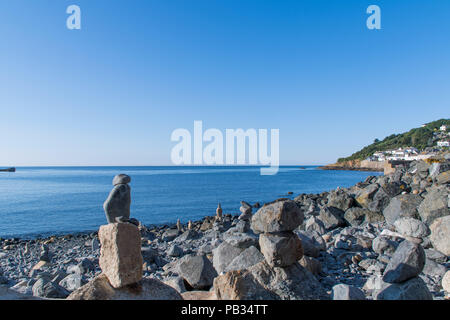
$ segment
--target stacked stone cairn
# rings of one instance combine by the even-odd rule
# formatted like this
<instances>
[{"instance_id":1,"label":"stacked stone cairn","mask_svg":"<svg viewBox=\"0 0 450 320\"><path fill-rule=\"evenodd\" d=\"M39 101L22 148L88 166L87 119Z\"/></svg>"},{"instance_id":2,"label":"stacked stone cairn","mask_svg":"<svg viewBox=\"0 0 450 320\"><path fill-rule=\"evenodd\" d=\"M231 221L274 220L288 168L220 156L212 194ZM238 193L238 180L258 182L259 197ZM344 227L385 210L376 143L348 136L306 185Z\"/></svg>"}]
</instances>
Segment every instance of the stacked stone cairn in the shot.
<instances>
[{"instance_id":1,"label":"stacked stone cairn","mask_svg":"<svg viewBox=\"0 0 450 320\"><path fill-rule=\"evenodd\" d=\"M131 190L128 184L131 180L129 176L121 174L114 177L113 182L114 187L104 204L104 208L108 224L100 227L98 234L101 245L99 263L102 273L88 284L73 292L67 299L74 300L115 300L138 299L181 299L180 295L173 289L155 279L143 279L143 259L141 251L141 233L139 227L139 222L135 219L130 219Z\"/></svg>"},{"instance_id":2,"label":"stacked stone cairn","mask_svg":"<svg viewBox=\"0 0 450 320\"><path fill-rule=\"evenodd\" d=\"M221 204L219 203L217 208L216 211L216 221L220 221L219 222L223 220L223 211L221 207Z\"/></svg>"},{"instance_id":3,"label":"stacked stone cairn","mask_svg":"<svg viewBox=\"0 0 450 320\"><path fill-rule=\"evenodd\" d=\"M256 234L260 234L259 241L259 245L267 263L272 267L287 267L299 261L303 256L303 250L300 238L293 232L303 221L303 214L300 208L292 201L276 201L261 208L252 218L251 228Z\"/></svg>"}]
</instances>

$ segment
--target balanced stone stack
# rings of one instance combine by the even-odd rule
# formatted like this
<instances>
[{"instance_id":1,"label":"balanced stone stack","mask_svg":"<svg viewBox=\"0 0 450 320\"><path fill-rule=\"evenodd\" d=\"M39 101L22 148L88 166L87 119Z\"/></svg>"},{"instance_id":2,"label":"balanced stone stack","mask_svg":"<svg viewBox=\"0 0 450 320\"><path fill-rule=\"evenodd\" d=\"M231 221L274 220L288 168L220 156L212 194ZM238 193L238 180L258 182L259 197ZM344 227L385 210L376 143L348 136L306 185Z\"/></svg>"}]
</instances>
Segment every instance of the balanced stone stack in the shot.
<instances>
[{"instance_id":1,"label":"balanced stone stack","mask_svg":"<svg viewBox=\"0 0 450 320\"><path fill-rule=\"evenodd\" d=\"M99 232L99 238L101 245L101 249L99 263L103 273L108 279L113 288L120 288L138 282L142 279L143 265L143 260L141 252L141 238L139 229L136 225L129 223L130 219L130 211L131 199L129 183L132 179L127 175L121 174L114 177L113 182L114 187L104 204L105 213L109 224L100 227Z\"/></svg>"},{"instance_id":2,"label":"balanced stone stack","mask_svg":"<svg viewBox=\"0 0 450 320\"><path fill-rule=\"evenodd\" d=\"M252 216L252 206L248 203L244 201L241 201L241 205L240 210L241 214L239 217L240 220L249 221L251 220Z\"/></svg>"},{"instance_id":3,"label":"balanced stone stack","mask_svg":"<svg viewBox=\"0 0 450 320\"><path fill-rule=\"evenodd\" d=\"M253 216L251 225L252 229L255 233L260 234L259 242L261 251L270 267L286 267L292 265L302 258L303 254L303 250L301 241L297 235L292 231L302 224L304 216L301 210L294 201L289 201L282 200L267 204L264 206Z\"/></svg>"},{"instance_id":4,"label":"balanced stone stack","mask_svg":"<svg viewBox=\"0 0 450 320\"><path fill-rule=\"evenodd\" d=\"M181 295L174 289L155 279L143 278L143 259L141 251L141 233L139 227L139 222L135 219L130 219L130 210L131 198L128 183L132 180L129 176L122 174L114 177L113 182L114 187L104 204L104 208L108 224L100 227L98 234L101 245L99 263L102 273L91 281L73 292L67 299L72 300L125 300L132 299L145 300L182 299Z\"/></svg>"}]
</instances>

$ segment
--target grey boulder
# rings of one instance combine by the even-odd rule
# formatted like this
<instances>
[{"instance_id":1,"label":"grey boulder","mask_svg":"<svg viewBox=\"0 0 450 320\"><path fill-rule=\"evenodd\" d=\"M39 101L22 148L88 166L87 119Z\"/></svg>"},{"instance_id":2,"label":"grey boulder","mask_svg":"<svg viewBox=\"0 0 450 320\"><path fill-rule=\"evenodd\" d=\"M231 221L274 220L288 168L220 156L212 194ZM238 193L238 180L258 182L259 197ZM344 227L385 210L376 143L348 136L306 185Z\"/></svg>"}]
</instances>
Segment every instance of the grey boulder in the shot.
<instances>
[{"instance_id":1,"label":"grey boulder","mask_svg":"<svg viewBox=\"0 0 450 320\"><path fill-rule=\"evenodd\" d=\"M383 281L390 283L400 283L417 276L422 272L425 264L425 250L419 245L406 240L404 240L398 247L392 256L392 257L384 272Z\"/></svg>"}]
</instances>

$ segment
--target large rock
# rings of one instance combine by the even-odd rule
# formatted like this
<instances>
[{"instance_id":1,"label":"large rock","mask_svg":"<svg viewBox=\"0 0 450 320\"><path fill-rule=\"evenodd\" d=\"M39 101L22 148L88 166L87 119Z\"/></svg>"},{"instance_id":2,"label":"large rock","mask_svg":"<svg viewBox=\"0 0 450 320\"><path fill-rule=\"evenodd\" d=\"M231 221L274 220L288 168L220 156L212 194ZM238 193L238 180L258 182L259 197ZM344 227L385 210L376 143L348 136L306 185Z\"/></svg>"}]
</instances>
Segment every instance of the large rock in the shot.
<instances>
[{"instance_id":1,"label":"large rock","mask_svg":"<svg viewBox=\"0 0 450 320\"><path fill-rule=\"evenodd\" d=\"M422 196L411 194L403 194L395 197L391 199L388 206L384 209L383 214L386 220L386 222L392 225L398 219L402 217L418 218L418 213L417 209L420 204L423 200Z\"/></svg>"},{"instance_id":2,"label":"large rock","mask_svg":"<svg viewBox=\"0 0 450 320\"><path fill-rule=\"evenodd\" d=\"M214 281L214 288L216 295L219 300L309 300L330 299L325 290L315 277L297 263L295 263L285 268L273 267L269 266L265 260L245 270L237 271L232 271L218 277Z\"/></svg>"},{"instance_id":3,"label":"large rock","mask_svg":"<svg viewBox=\"0 0 450 320\"><path fill-rule=\"evenodd\" d=\"M320 251L326 250L326 244L322 237L315 231L304 231L296 230L295 232L300 239L303 249L304 255L311 257L317 257L320 255Z\"/></svg>"},{"instance_id":4,"label":"large rock","mask_svg":"<svg viewBox=\"0 0 450 320\"><path fill-rule=\"evenodd\" d=\"M131 194L131 187L127 184L117 184L113 188L103 206L106 216L108 223L115 223L117 218L128 219L130 218ZM113 178L116 179L117 177Z\"/></svg>"},{"instance_id":5,"label":"large rock","mask_svg":"<svg viewBox=\"0 0 450 320\"><path fill-rule=\"evenodd\" d=\"M282 232L284 233L271 234L265 233L260 235L259 243L260 245L261 251L269 265L273 267L285 267L290 265L301 259L303 255L302 243L297 235L291 232Z\"/></svg>"},{"instance_id":6,"label":"large rock","mask_svg":"<svg viewBox=\"0 0 450 320\"><path fill-rule=\"evenodd\" d=\"M303 223L304 216L302 211L293 200L281 200L266 204L256 212L256 213L252 218L251 227L255 233L261 233L266 232L270 233L275 232L291 231L293 230Z\"/></svg>"},{"instance_id":7,"label":"large rock","mask_svg":"<svg viewBox=\"0 0 450 320\"><path fill-rule=\"evenodd\" d=\"M326 229L329 230L344 226L346 225L346 222L343 217L345 213L341 210L333 207L324 207L320 209L320 213L318 218L322 221Z\"/></svg>"},{"instance_id":8,"label":"large rock","mask_svg":"<svg viewBox=\"0 0 450 320\"><path fill-rule=\"evenodd\" d=\"M446 272L442 279L442 288L448 293L450 293L450 270Z\"/></svg>"},{"instance_id":9,"label":"large rock","mask_svg":"<svg viewBox=\"0 0 450 320\"><path fill-rule=\"evenodd\" d=\"M71 292L75 291L86 283L86 281L84 281L83 276L79 274L70 274L60 281L59 284L62 287Z\"/></svg>"},{"instance_id":10,"label":"large rock","mask_svg":"<svg viewBox=\"0 0 450 320\"><path fill-rule=\"evenodd\" d=\"M230 233L227 232L223 234L223 240L232 246L244 249L248 248L252 246L258 246L258 236L254 235L255 234L243 233L234 233L230 232Z\"/></svg>"},{"instance_id":11,"label":"large rock","mask_svg":"<svg viewBox=\"0 0 450 320\"><path fill-rule=\"evenodd\" d=\"M344 284L337 284L339 285L335 285L332 289L333 300L366 300L364 292L360 289L353 286L348 285Z\"/></svg>"},{"instance_id":12,"label":"large rock","mask_svg":"<svg viewBox=\"0 0 450 320\"><path fill-rule=\"evenodd\" d=\"M383 281L390 283L400 283L417 276L422 272L425 264L425 253L423 249L420 245L404 240L398 247L388 264L384 272Z\"/></svg>"},{"instance_id":13,"label":"large rock","mask_svg":"<svg viewBox=\"0 0 450 320\"><path fill-rule=\"evenodd\" d=\"M230 264L226 267L225 272L233 271L238 270L244 270L264 260L264 256L263 255L256 247L252 246L242 251L237 257L232 260Z\"/></svg>"},{"instance_id":14,"label":"large rock","mask_svg":"<svg viewBox=\"0 0 450 320\"><path fill-rule=\"evenodd\" d=\"M370 184L363 189L357 193L356 198L357 203L363 207L368 209L369 204L372 200L379 188L379 184Z\"/></svg>"},{"instance_id":15,"label":"large rock","mask_svg":"<svg viewBox=\"0 0 450 320\"><path fill-rule=\"evenodd\" d=\"M33 296L44 298L51 298L62 299L66 298L69 294L69 293L66 289L55 283L44 278L39 278L34 284L32 288Z\"/></svg>"},{"instance_id":16,"label":"large rock","mask_svg":"<svg viewBox=\"0 0 450 320\"><path fill-rule=\"evenodd\" d=\"M385 220L384 216L379 213L374 212L364 208L356 207L352 207L347 210L344 215L344 219L351 225L354 226L358 226L367 223L372 223L381 222Z\"/></svg>"},{"instance_id":17,"label":"large rock","mask_svg":"<svg viewBox=\"0 0 450 320\"><path fill-rule=\"evenodd\" d=\"M396 220L394 224L396 231L405 236L417 238L424 238L430 234L430 230L426 224L419 220L412 218L404 217Z\"/></svg>"},{"instance_id":18,"label":"large rock","mask_svg":"<svg viewBox=\"0 0 450 320\"><path fill-rule=\"evenodd\" d=\"M218 275L212 264L207 258L206 256L201 256L187 255L179 260L175 268L176 272L193 288L199 290L209 289L213 283L213 279Z\"/></svg>"},{"instance_id":19,"label":"large rock","mask_svg":"<svg viewBox=\"0 0 450 320\"><path fill-rule=\"evenodd\" d=\"M316 275L320 274L322 270L322 266L319 260L313 257L309 257L305 255L299 260L299 264L304 268L313 274Z\"/></svg>"},{"instance_id":20,"label":"large rock","mask_svg":"<svg viewBox=\"0 0 450 320\"><path fill-rule=\"evenodd\" d=\"M223 242L216 248L212 251L213 257L213 265L218 274L224 272L226 268L231 262L235 258L241 254L244 249L230 245L228 242Z\"/></svg>"},{"instance_id":21,"label":"large rock","mask_svg":"<svg viewBox=\"0 0 450 320\"><path fill-rule=\"evenodd\" d=\"M431 233L430 239L432 243L434 248L446 255L450 257L450 216L448 215L443 217L435 219L430 227Z\"/></svg>"},{"instance_id":22,"label":"large rock","mask_svg":"<svg viewBox=\"0 0 450 320\"><path fill-rule=\"evenodd\" d=\"M341 189L337 189L339 190L331 191L328 195L328 199L327 206L337 208L343 211L345 211L353 206L355 201L353 197L352 197L343 190Z\"/></svg>"},{"instance_id":23,"label":"large rock","mask_svg":"<svg viewBox=\"0 0 450 320\"><path fill-rule=\"evenodd\" d=\"M450 183L450 171L445 171L447 172L443 172L437 176L436 180L438 184L446 184Z\"/></svg>"},{"instance_id":24,"label":"large rock","mask_svg":"<svg viewBox=\"0 0 450 320\"><path fill-rule=\"evenodd\" d=\"M176 290L156 279L150 278L145 278L137 283L125 286L119 289L112 287L107 278L104 274L101 274L88 283L72 293L67 298L67 300L182 300L181 295Z\"/></svg>"},{"instance_id":25,"label":"large rock","mask_svg":"<svg viewBox=\"0 0 450 320\"><path fill-rule=\"evenodd\" d=\"M425 283L420 277L416 277L401 283L394 283L394 284L383 282L381 284L381 288L374 290L372 296L374 300L432 300L433 298L430 292Z\"/></svg>"},{"instance_id":26,"label":"large rock","mask_svg":"<svg viewBox=\"0 0 450 320\"><path fill-rule=\"evenodd\" d=\"M119 288L126 285L138 282L142 279L143 265L143 259L141 253L141 238L139 229L135 225L128 223L115 223L101 226L98 233L101 244L101 252L99 261L100 267L109 280L111 284L115 288Z\"/></svg>"},{"instance_id":27,"label":"large rock","mask_svg":"<svg viewBox=\"0 0 450 320\"><path fill-rule=\"evenodd\" d=\"M398 242L394 241L382 236L377 236L372 242L372 250L377 253L381 255L387 255L389 256L393 254L396 250L398 246Z\"/></svg>"},{"instance_id":28,"label":"large rock","mask_svg":"<svg viewBox=\"0 0 450 320\"><path fill-rule=\"evenodd\" d=\"M422 221L429 225L437 218L444 216L449 215L450 213L448 205L449 199L449 192L445 186L434 186L429 188L427 193L424 199L417 209L419 213Z\"/></svg>"},{"instance_id":29,"label":"large rock","mask_svg":"<svg viewBox=\"0 0 450 320\"><path fill-rule=\"evenodd\" d=\"M41 298L32 296L33 295L26 294L22 294L14 290L9 289L7 286L0 285L0 300L41 300Z\"/></svg>"}]
</instances>

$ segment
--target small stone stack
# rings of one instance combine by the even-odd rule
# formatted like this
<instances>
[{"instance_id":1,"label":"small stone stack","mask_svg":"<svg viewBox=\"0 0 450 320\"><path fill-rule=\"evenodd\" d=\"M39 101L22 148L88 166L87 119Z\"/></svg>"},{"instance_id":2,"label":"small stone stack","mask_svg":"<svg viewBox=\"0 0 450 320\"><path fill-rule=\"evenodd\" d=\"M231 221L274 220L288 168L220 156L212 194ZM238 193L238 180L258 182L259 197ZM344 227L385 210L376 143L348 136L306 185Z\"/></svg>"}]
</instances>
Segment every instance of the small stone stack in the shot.
<instances>
[{"instance_id":1,"label":"small stone stack","mask_svg":"<svg viewBox=\"0 0 450 320\"><path fill-rule=\"evenodd\" d=\"M216 210L216 221L222 221L223 217L223 211L221 207L221 204L219 203L218 202L218 206Z\"/></svg>"},{"instance_id":2,"label":"small stone stack","mask_svg":"<svg viewBox=\"0 0 450 320\"><path fill-rule=\"evenodd\" d=\"M131 202L130 189L128 183L132 180L128 175L121 174L114 177L113 182L114 187L104 205L106 216L109 224L101 226L98 234L101 245L99 264L103 274L107 277L112 287L119 288L139 282L142 278L143 268L143 260L141 252L141 237L139 227L130 222L130 206Z\"/></svg>"},{"instance_id":3,"label":"small stone stack","mask_svg":"<svg viewBox=\"0 0 450 320\"><path fill-rule=\"evenodd\" d=\"M251 220L252 216L252 206L248 203L244 201L241 201L241 205L240 210L241 214L239 217L240 220L249 221Z\"/></svg>"},{"instance_id":4,"label":"small stone stack","mask_svg":"<svg viewBox=\"0 0 450 320\"><path fill-rule=\"evenodd\" d=\"M251 228L255 233L260 234L259 243L261 251L270 267L287 267L295 263L303 257L303 250L301 241L297 235L293 232L303 221L304 217L302 210L297 205L294 201L284 199L264 205L253 217L251 223Z\"/></svg>"}]
</instances>

